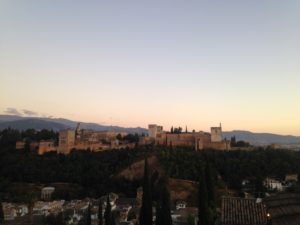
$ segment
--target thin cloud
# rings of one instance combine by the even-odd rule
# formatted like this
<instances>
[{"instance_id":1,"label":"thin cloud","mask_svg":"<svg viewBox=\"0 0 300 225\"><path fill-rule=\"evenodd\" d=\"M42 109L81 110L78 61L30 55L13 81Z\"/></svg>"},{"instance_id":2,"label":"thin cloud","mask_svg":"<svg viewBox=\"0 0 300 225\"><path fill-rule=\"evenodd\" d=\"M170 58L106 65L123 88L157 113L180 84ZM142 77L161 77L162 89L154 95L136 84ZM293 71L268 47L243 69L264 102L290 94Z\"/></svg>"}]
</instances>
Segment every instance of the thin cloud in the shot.
<instances>
[{"instance_id":1,"label":"thin cloud","mask_svg":"<svg viewBox=\"0 0 300 225\"><path fill-rule=\"evenodd\" d=\"M21 116L24 115L15 108L8 108L3 112L8 114L11 115Z\"/></svg>"},{"instance_id":2,"label":"thin cloud","mask_svg":"<svg viewBox=\"0 0 300 225\"><path fill-rule=\"evenodd\" d=\"M24 109L22 110L24 114L24 115L31 116L36 116L40 115L36 112L29 110Z\"/></svg>"},{"instance_id":3,"label":"thin cloud","mask_svg":"<svg viewBox=\"0 0 300 225\"><path fill-rule=\"evenodd\" d=\"M45 114L42 114L41 117L44 118L55 118L51 115Z\"/></svg>"}]
</instances>

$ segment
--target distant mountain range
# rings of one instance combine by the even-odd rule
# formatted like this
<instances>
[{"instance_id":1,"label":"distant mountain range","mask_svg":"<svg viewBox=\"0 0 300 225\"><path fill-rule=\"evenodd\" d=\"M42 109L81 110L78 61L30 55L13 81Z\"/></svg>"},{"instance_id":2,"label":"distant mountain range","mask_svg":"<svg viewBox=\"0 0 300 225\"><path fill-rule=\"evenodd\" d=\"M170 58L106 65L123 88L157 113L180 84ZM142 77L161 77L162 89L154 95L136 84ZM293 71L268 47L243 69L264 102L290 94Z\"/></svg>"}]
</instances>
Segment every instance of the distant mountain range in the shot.
<instances>
[{"instance_id":1,"label":"distant mountain range","mask_svg":"<svg viewBox=\"0 0 300 225\"><path fill-rule=\"evenodd\" d=\"M15 129L24 130L31 128L39 130L43 129L47 129L57 131L68 128L75 128L78 122L66 119L60 118L33 117L25 117L10 115L0 115L0 130L10 127ZM284 145L300 145L300 136L285 135L281 135L268 133L255 133L247 131L237 130L232 131L227 131L223 132L223 137L229 139L235 135L236 140L243 140L255 145L266 145L274 143ZM80 129L91 129L101 131L124 131L130 133L147 134L148 130L144 128L139 127L133 128L128 128L116 126L112 126L102 125L94 123L88 123L80 122Z\"/></svg>"},{"instance_id":2,"label":"distant mountain range","mask_svg":"<svg viewBox=\"0 0 300 225\"><path fill-rule=\"evenodd\" d=\"M46 129L51 130L58 131L62 129L71 128L76 129L77 123L79 122L61 118L32 117L26 117L6 115L0 115L0 130L10 127L15 129L24 130L32 128L37 130ZM142 128L138 127L134 128L127 128L116 126L110 126L102 125L94 123L88 123L80 122L80 129L91 129L99 131L124 131L130 133L136 133L140 134L144 133L144 134L148 133L147 129Z\"/></svg>"},{"instance_id":3,"label":"distant mountain range","mask_svg":"<svg viewBox=\"0 0 300 225\"><path fill-rule=\"evenodd\" d=\"M300 145L300 137L298 136L286 135L282 135L267 133L255 133L247 131L237 130L233 130L235 131L231 131L223 132L224 139L225 138L226 138L230 140L231 137L235 136L237 141L238 140L243 140L248 142L254 145L266 145L274 143L283 145L296 144Z\"/></svg>"}]
</instances>

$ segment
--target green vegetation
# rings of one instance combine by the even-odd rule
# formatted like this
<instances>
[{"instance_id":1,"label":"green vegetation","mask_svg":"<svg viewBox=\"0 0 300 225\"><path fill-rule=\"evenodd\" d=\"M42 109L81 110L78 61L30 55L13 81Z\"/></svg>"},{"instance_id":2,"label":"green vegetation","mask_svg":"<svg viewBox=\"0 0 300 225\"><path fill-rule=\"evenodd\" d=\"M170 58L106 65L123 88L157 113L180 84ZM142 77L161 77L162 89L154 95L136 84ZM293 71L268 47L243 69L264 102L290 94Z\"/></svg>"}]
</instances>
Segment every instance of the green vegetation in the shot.
<instances>
[{"instance_id":1,"label":"green vegetation","mask_svg":"<svg viewBox=\"0 0 300 225\"><path fill-rule=\"evenodd\" d=\"M35 152L31 152L24 150L15 150L15 142L23 135L19 131L8 129L0 132L0 199L17 202L27 202L27 196L28 190L21 188L11 188L20 183L46 184L57 183L55 182L71 184L66 189L58 188L54 195L54 199L63 199L67 200L71 199L87 197L98 197L112 191L117 192L122 192L129 196L135 196L136 188L142 183L139 181L132 182L114 177L119 171L128 166L135 161L144 158L144 155L153 150L149 147L138 148L134 150L120 150L97 152L74 150L70 155L57 154L54 152L47 153L41 156ZM32 133L48 133L46 132L35 132L30 131L25 132L27 137Z\"/></svg>"},{"instance_id":2,"label":"green vegetation","mask_svg":"<svg viewBox=\"0 0 300 225\"><path fill-rule=\"evenodd\" d=\"M98 212L98 225L103 225L103 219L102 210L103 212L102 204L101 200L99 201Z\"/></svg>"},{"instance_id":3,"label":"green vegetation","mask_svg":"<svg viewBox=\"0 0 300 225\"><path fill-rule=\"evenodd\" d=\"M160 196L157 202L156 213L156 219L155 224L158 225L172 225L171 211L170 194L168 187L168 180L166 177L163 182L162 189L160 195Z\"/></svg>"},{"instance_id":4,"label":"green vegetation","mask_svg":"<svg viewBox=\"0 0 300 225\"><path fill-rule=\"evenodd\" d=\"M16 142L16 141L20 141L24 140L26 144L32 141L50 140L50 139L55 141L57 144L58 140L58 133L51 130L50 131L45 129L38 131L37 131L33 129L29 129L24 131L14 130L16 129L7 128L9 129L5 129L0 132L0 144L1 148L7 147L11 147L15 146Z\"/></svg>"},{"instance_id":5,"label":"green vegetation","mask_svg":"<svg viewBox=\"0 0 300 225\"><path fill-rule=\"evenodd\" d=\"M207 225L209 222L209 212L208 199L207 188L204 170L205 169L201 168L201 176L199 182L198 189L199 187L198 194L198 225Z\"/></svg>"},{"instance_id":6,"label":"green vegetation","mask_svg":"<svg viewBox=\"0 0 300 225\"><path fill-rule=\"evenodd\" d=\"M170 133L178 134L182 133L182 128L180 127L176 128L178 127L173 128L173 125L170 130ZM186 131L187 133L187 129L186 127Z\"/></svg>"},{"instance_id":7,"label":"green vegetation","mask_svg":"<svg viewBox=\"0 0 300 225\"><path fill-rule=\"evenodd\" d=\"M139 223L141 225L152 225L152 200L151 185L150 181L149 172L148 162L147 158L145 158L144 173L143 183L143 187L142 204L140 212Z\"/></svg>"},{"instance_id":8,"label":"green vegetation","mask_svg":"<svg viewBox=\"0 0 300 225\"><path fill-rule=\"evenodd\" d=\"M0 200L0 223L1 225L4 221L4 215L2 203Z\"/></svg>"},{"instance_id":9,"label":"green vegetation","mask_svg":"<svg viewBox=\"0 0 300 225\"><path fill-rule=\"evenodd\" d=\"M253 184L257 183L257 188L261 188L259 184L265 177L274 177L280 179L284 179L285 175L289 173L295 173L300 174L300 152L284 150L275 150L258 148L257 150L249 151L220 151L208 150L197 152L188 149L178 148L168 149L164 147L158 147L160 161L169 173L171 177L188 180L198 181L195 179L201 177L200 171L202 166L206 164L210 164L212 172L212 177L216 178L218 173L222 178L222 179L228 187L238 190L241 190L241 183L243 179L247 179L253 182Z\"/></svg>"},{"instance_id":10,"label":"green vegetation","mask_svg":"<svg viewBox=\"0 0 300 225\"><path fill-rule=\"evenodd\" d=\"M43 130L39 131L29 130L22 132L11 129L7 129L0 132L0 198L4 201L15 201L30 202L36 198L33 193L24 188L26 184L32 183L36 185L60 182L66 183L77 188L57 189L54 195L55 199L70 199L88 197L98 197L109 192L123 193L128 196L135 196L137 187L143 184L142 180L136 180L130 181L116 176L120 171L134 162L152 154L156 155L167 173L173 178L197 181L202 178L201 169L206 167L205 173L210 175L206 177L208 200L216 198L211 191L215 185L225 185L238 191L242 190L241 183L243 179L248 179L256 195L263 191L262 182L267 176L282 179L288 173L295 173L300 174L300 153L286 150L259 149L252 151L231 151L233 152L208 150L196 152L192 149L187 147L145 146L138 146L132 150L118 150L97 152L74 150L68 155L52 153L47 153L41 156L34 152L15 149L15 142L22 139L31 140L38 140L58 137L55 132ZM151 174L151 183L152 195L154 199L158 199L159 195L152 186L159 176L158 172ZM19 185L23 188L14 188Z\"/></svg>"},{"instance_id":11,"label":"green vegetation","mask_svg":"<svg viewBox=\"0 0 300 225\"><path fill-rule=\"evenodd\" d=\"M91 207L89 203L86 214L86 221L85 225L91 225Z\"/></svg>"},{"instance_id":12,"label":"green vegetation","mask_svg":"<svg viewBox=\"0 0 300 225\"><path fill-rule=\"evenodd\" d=\"M105 225L112 225L113 221L111 209L110 199L109 194L107 196L106 207L104 215L105 221Z\"/></svg>"},{"instance_id":13,"label":"green vegetation","mask_svg":"<svg viewBox=\"0 0 300 225\"><path fill-rule=\"evenodd\" d=\"M232 137L230 141L231 147L250 147L250 143L240 140L241 141L236 141L236 137L234 137L236 136Z\"/></svg>"},{"instance_id":14,"label":"green vegetation","mask_svg":"<svg viewBox=\"0 0 300 225\"><path fill-rule=\"evenodd\" d=\"M64 221L63 214L61 213L57 215L51 214L49 216L45 217L43 221L42 222L43 225L64 225L68 224Z\"/></svg>"},{"instance_id":15,"label":"green vegetation","mask_svg":"<svg viewBox=\"0 0 300 225\"><path fill-rule=\"evenodd\" d=\"M115 137L120 141L126 141L130 143L138 143L139 139L139 135L136 133L134 134L129 134L123 137L121 136L123 135L119 134Z\"/></svg>"}]
</instances>

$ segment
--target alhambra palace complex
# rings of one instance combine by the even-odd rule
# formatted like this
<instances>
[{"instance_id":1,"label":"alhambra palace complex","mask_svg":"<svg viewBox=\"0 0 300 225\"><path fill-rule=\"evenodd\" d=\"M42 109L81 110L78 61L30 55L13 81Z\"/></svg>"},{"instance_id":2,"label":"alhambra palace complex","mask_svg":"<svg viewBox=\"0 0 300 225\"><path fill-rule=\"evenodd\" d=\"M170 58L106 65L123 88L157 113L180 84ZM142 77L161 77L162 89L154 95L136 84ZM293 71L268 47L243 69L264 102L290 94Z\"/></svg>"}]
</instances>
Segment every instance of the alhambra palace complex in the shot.
<instances>
[{"instance_id":1,"label":"alhambra palace complex","mask_svg":"<svg viewBox=\"0 0 300 225\"><path fill-rule=\"evenodd\" d=\"M148 127L148 136L139 136L139 143L134 143L130 142L124 138L129 134L127 132L109 131L99 131L84 129L79 129L80 124L78 123L76 129L67 129L59 131L59 141L57 146L53 140L46 140L35 143L36 142L30 143L30 149L37 149L39 155L47 152L54 151L65 154L69 154L72 149L83 150L100 151L114 149L134 148L136 144L141 145L150 145L148 144L171 146L188 146L194 148L196 151L205 149L226 150L230 150L230 141L223 139L221 123L219 127L211 127L211 132L209 133L201 131L197 132L188 132L186 128L185 132L178 131L174 132L164 131L162 126L151 124ZM24 141L19 141L15 144L17 149L24 149L25 143Z\"/></svg>"},{"instance_id":2,"label":"alhambra palace complex","mask_svg":"<svg viewBox=\"0 0 300 225\"><path fill-rule=\"evenodd\" d=\"M188 146L194 148L196 151L205 149L226 150L230 150L230 141L225 140L223 139L221 123L219 127L211 127L211 133L201 131L197 132L193 131L194 132L184 132L176 133L163 131L163 127L154 124L148 125L148 136L143 138L143 136L140 141L141 144L149 143L153 143L156 145L179 146Z\"/></svg>"}]
</instances>

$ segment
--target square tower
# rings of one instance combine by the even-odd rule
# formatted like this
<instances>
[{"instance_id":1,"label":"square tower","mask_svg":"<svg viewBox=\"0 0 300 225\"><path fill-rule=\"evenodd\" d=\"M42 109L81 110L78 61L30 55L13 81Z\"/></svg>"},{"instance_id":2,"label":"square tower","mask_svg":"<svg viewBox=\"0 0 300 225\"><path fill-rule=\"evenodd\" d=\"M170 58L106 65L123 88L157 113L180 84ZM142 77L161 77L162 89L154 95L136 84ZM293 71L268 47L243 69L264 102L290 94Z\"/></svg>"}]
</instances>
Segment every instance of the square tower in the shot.
<instances>
[{"instance_id":1,"label":"square tower","mask_svg":"<svg viewBox=\"0 0 300 225\"><path fill-rule=\"evenodd\" d=\"M218 127L211 127L211 142L222 142L223 138L222 133L222 129L221 125Z\"/></svg>"},{"instance_id":2,"label":"square tower","mask_svg":"<svg viewBox=\"0 0 300 225\"><path fill-rule=\"evenodd\" d=\"M71 152L69 151L74 147L75 143L75 130L67 129L68 130L63 130L59 132L59 141L58 152L61 153L67 154Z\"/></svg>"}]
</instances>

